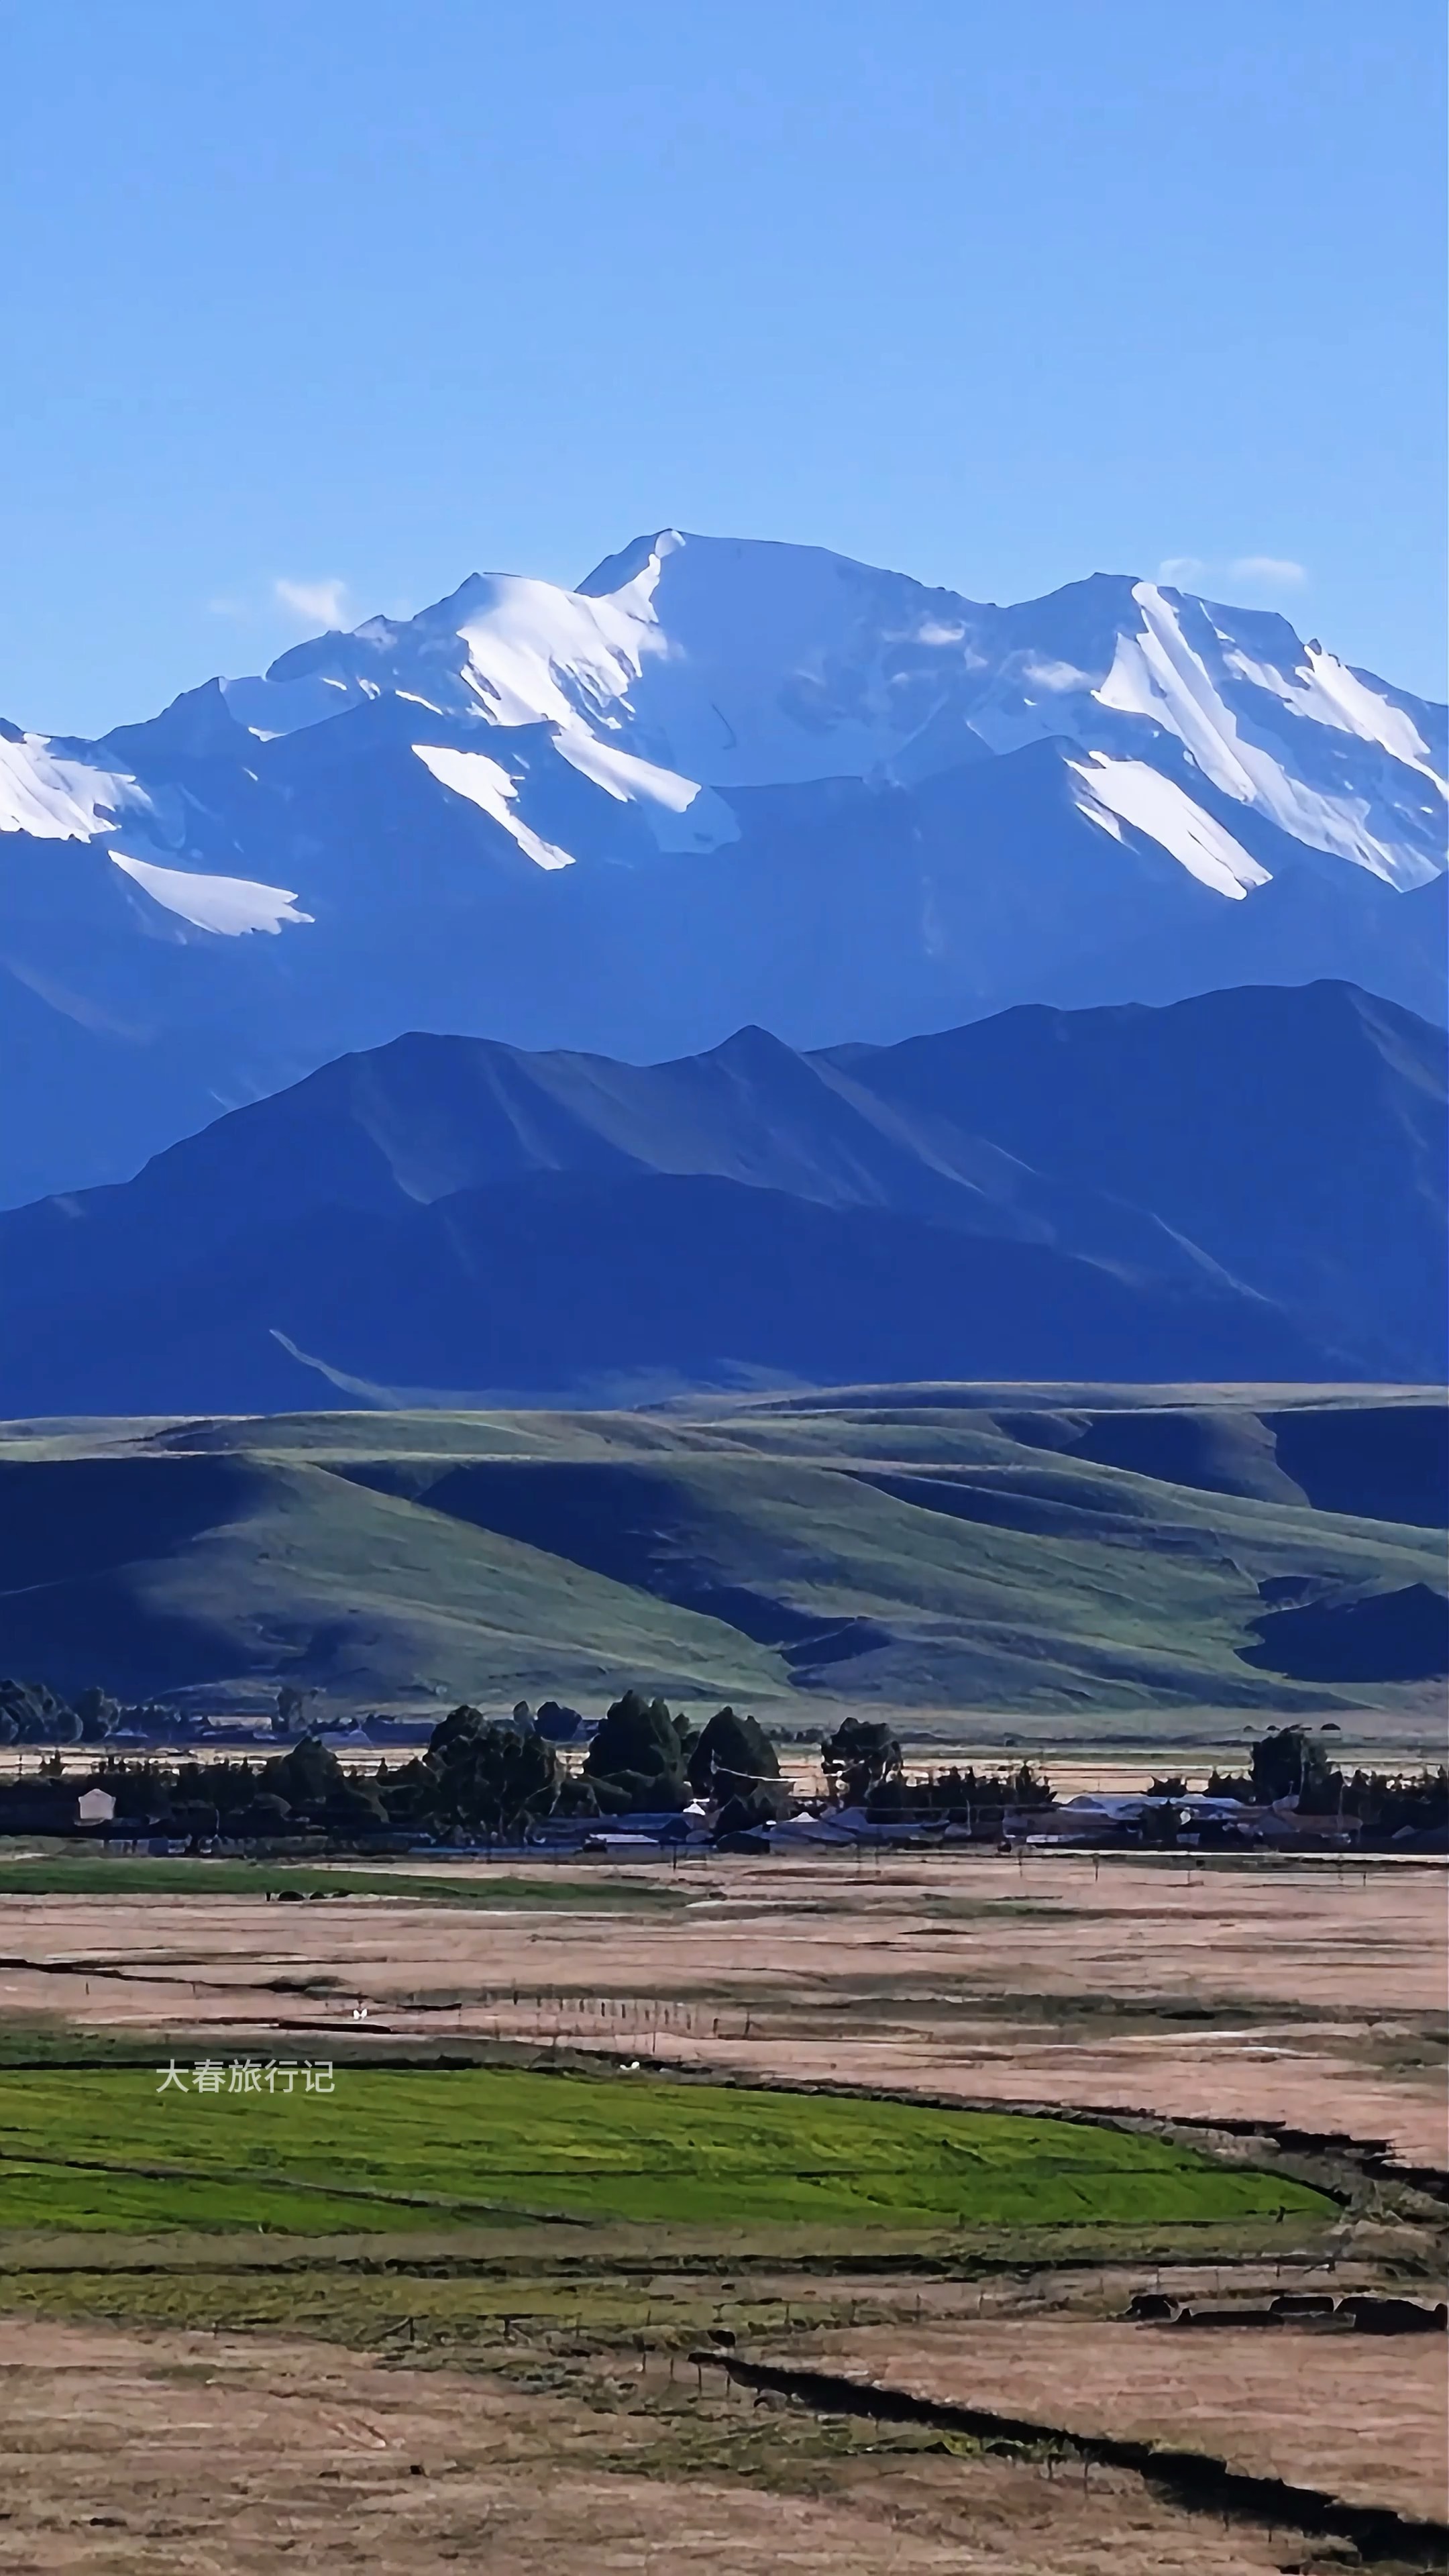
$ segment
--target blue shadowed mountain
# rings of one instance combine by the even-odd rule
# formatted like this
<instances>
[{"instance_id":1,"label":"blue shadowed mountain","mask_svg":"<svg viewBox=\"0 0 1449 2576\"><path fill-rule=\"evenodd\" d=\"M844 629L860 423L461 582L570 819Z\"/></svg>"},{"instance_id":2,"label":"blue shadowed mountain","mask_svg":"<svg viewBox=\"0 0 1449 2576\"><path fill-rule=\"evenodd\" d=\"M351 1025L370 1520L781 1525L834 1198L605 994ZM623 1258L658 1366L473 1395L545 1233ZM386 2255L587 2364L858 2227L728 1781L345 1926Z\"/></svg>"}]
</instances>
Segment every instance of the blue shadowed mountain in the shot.
<instances>
[{"instance_id":1,"label":"blue shadowed mountain","mask_svg":"<svg viewBox=\"0 0 1449 2576\"><path fill-rule=\"evenodd\" d=\"M411 1402L631 1401L680 1389L929 1379L1264 1380L1347 1378L1438 1381L1445 1375L1445 1038L1427 1022L1343 983L1219 992L1163 1008L1021 1009L934 1036L806 1054L753 1027L714 1050L649 1067L573 1052L527 1053L487 1040L414 1034L337 1061L160 1154L130 1183L50 1199L0 1217L0 1414L235 1412Z\"/></svg>"}]
</instances>

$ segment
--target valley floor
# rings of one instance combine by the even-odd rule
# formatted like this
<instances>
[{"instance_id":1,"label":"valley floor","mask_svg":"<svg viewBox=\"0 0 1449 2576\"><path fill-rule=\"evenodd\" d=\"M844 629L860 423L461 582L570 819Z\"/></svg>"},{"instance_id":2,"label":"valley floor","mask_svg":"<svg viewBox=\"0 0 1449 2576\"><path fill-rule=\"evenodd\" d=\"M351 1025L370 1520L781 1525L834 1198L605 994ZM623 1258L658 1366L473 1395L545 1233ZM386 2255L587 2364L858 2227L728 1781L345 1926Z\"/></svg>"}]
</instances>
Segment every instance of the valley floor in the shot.
<instances>
[{"instance_id":1,"label":"valley floor","mask_svg":"<svg viewBox=\"0 0 1449 2576\"><path fill-rule=\"evenodd\" d=\"M280 2564L320 2576L426 2576L457 2563L502 2576L551 2576L562 2566L667 2576L686 2567L744 2576L945 2576L1261 2576L1285 2566L1341 2564L1331 2545L1306 2556L1301 2536L1178 2509L1130 2472L1082 2469L1048 2454L1010 2456L782 2409L762 2413L718 2378L701 2394L693 2370L623 2363L608 2387L601 2373L565 2389L529 2390L485 2368L412 2367L284 2336L36 2323L0 2322L0 2382L7 2413L7 2515L0 2527L0 2569L86 2576L272 2576Z\"/></svg>"},{"instance_id":2,"label":"valley floor","mask_svg":"<svg viewBox=\"0 0 1449 2576\"><path fill-rule=\"evenodd\" d=\"M1443 2117L1444 1871L1426 1865L963 1856L570 1869L568 1875L451 1868L310 1872L342 1901L280 1904L181 1862L154 1893L144 1863L86 1861L66 1894L55 1859L8 1863L0 1896L0 2392L8 2456L0 2571L53 2576L343 2576L427 2576L458 2563L512 2576L561 2569L852 2576L1233 2576L1449 2564L1443 2465L1445 2335L1248 2321L1285 2293L1438 2298L1446 2247ZM158 2068L243 2058L334 2062L329 2103L158 2097ZM1235 2314L1211 2333L1124 2320L1143 2291ZM967 2103L1089 2109L1091 2127L963 2115Z\"/></svg>"},{"instance_id":3,"label":"valley floor","mask_svg":"<svg viewBox=\"0 0 1449 2576\"><path fill-rule=\"evenodd\" d=\"M113 1879L116 1894L0 1894L0 2022L38 2014L98 2032L202 2035L211 2046L347 2048L360 2040L597 2052L747 2079L876 2087L958 2100L1118 2109L1194 2122L1236 2120L1385 2141L1401 2161L1443 2165L1446 1936L1443 1865L1345 1859L1225 1861L1042 1854L1019 1859L936 1854L770 1860L718 1855L668 1870L603 1863L565 1877L457 1862L445 1873L453 1904L437 1904L438 1863L330 1873L340 1898L351 1882L369 1890L321 1909L208 1893L207 1864L192 1864L195 1895L130 1894L121 1857L86 1868L87 1884Z\"/></svg>"}]
</instances>

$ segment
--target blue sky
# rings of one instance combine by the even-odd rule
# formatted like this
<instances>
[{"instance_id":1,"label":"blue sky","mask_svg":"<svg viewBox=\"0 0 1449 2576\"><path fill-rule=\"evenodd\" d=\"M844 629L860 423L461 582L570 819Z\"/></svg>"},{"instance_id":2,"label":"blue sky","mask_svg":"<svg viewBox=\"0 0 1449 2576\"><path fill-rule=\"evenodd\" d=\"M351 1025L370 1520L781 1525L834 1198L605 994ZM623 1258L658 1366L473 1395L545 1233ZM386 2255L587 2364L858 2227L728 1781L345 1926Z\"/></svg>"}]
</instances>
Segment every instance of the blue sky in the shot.
<instances>
[{"instance_id":1,"label":"blue sky","mask_svg":"<svg viewBox=\"0 0 1449 2576\"><path fill-rule=\"evenodd\" d=\"M1163 0L609 0L241 0L223 11L176 0L0 2L0 714L81 733L142 715L212 671L252 669L320 623L418 607L479 567L574 580L637 532L663 525L818 542L986 598L1026 598L1099 568L1148 573L1184 561L1183 585L1284 608L1301 630L1407 687L1443 687L1443 31L1440 1Z\"/></svg>"}]
</instances>

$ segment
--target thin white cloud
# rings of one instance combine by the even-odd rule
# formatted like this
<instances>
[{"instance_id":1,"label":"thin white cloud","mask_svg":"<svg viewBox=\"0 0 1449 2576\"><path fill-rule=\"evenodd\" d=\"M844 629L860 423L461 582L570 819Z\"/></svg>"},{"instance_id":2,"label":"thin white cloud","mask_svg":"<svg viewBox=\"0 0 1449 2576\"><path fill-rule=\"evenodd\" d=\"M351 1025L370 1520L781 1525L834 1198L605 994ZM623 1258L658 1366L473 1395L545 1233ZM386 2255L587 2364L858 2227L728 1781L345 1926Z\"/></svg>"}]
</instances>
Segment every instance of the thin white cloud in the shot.
<instances>
[{"instance_id":1,"label":"thin white cloud","mask_svg":"<svg viewBox=\"0 0 1449 2576\"><path fill-rule=\"evenodd\" d=\"M1235 559L1227 568L1231 578L1265 588L1278 589L1303 587L1308 578L1306 568L1295 560L1253 555Z\"/></svg>"},{"instance_id":2,"label":"thin white cloud","mask_svg":"<svg viewBox=\"0 0 1449 2576\"><path fill-rule=\"evenodd\" d=\"M1294 560L1263 555L1244 555L1221 564L1190 556L1174 556L1163 559L1158 568L1157 580L1171 587L1187 587L1210 596L1222 597L1228 584L1268 593L1300 590L1310 579L1306 567Z\"/></svg>"},{"instance_id":3,"label":"thin white cloud","mask_svg":"<svg viewBox=\"0 0 1449 2576\"><path fill-rule=\"evenodd\" d=\"M1026 681L1054 693L1090 690L1093 684L1093 675L1065 661L1029 656L1022 666L1022 677Z\"/></svg>"},{"instance_id":4,"label":"thin white cloud","mask_svg":"<svg viewBox=\"0 0 1449 2576\"><path fill-rule=\"evenodd\" d=\"M342 626L346 614L347 584L340 579L327 578L311 581L294 581L279 577L273 581L273 595L278 603L299 619L311 626L336 629Z\"/></svg>"}]
</instances>

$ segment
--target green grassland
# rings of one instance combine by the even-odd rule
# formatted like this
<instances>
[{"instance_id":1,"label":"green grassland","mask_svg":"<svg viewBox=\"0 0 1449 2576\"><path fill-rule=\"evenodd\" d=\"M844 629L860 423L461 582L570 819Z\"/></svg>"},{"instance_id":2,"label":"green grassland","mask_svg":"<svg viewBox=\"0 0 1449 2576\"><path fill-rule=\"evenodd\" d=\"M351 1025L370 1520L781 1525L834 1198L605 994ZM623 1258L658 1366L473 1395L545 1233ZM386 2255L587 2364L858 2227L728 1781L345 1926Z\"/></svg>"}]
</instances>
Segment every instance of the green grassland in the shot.
<instances>
[{"instance_id":1,"label":"green grassland","mask_svg":"<svg viewBox=\"0 0 1449 2576\"><path fill-rule=\"evenodd\" d=\"M333 1864L324 1868L187 1856L144 1858L75 1841L32 1855L0 1847L0 1896L125 1899L159 1895L198 1899L281 1896L315 1900L380 1899L470 1909L656 1913L684 1903L687 1895L669 1879L568 1878L554 1873L530 1879L505 1870L465 1876Z\"/></svg>"},{"instance_id":2,"label":"green grassland","mask_svg":"<svg viewBox=\"0 0 1449 2576\"><path fill-rule=\"evenodd\" d=\"M727 1698L780 1687L775 1661L732 1628L688 1613L566 1561L369 1489L325 1467L267 1456L146 1448L89 1458L0 1460L0 1526L12 1588L0 1597L0 1669L40 1675L59 1687L84 1687L82 1671L127 1697L279 1672L323 1680L341 1703L429 1699L451 1705L474 1688L501 1697L610 1692L619 1673L643 1672L677 1693Z\"/></svg>"},{"instance_id":3,"label":"green grassland","mask_svg":"<svg viewBox=\"0 0 1449 2576\"><path fill-rule=\"evenodd\" d=\"M493 2221L729 2227L802 2225L857 2230L1187 2225L1331 2215L1326 2196L1281 2174L1224 2164L1152 2135L1008 2113L955 2112L900 2101L736 2089L658 2080L646 2074L552 2075L514 2067L427 2068L339 2065L333 2092L247 2093L163 2089L156 2067L13 2068L0 2076L0 2230L258 2229L304 2235Z\"/></svg>"},{"instance_id":4,"label":"green grassland","mask_svg":"<svg viewBox=\"0 0 1449 2576\"><path fill-rule=\"evenodd\" d=\"M825 1700L1094 1719L1203 1710L1299 1714L1394 1702L1394 1683L1340 1690L1245 1664L1268 1582L1334 1601L1443 1583L1443 1401L1424 1389L920 1387L601 1414L348 1413L233 1421L12 1425L0 1440L0 1666L76 1690L98 1677L119 1693L258 1698L284 1676L322 1689L331 1707L434 1708L467 1697L489 1707L553 1695L594 1710L629 1679L693 1706L741 1700L787 1723Z\"/></svg>"}]
</instances>

